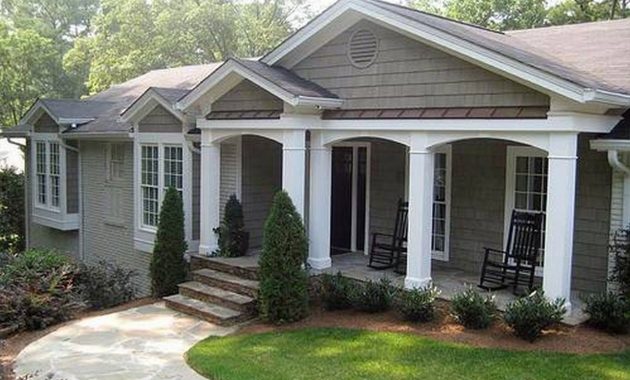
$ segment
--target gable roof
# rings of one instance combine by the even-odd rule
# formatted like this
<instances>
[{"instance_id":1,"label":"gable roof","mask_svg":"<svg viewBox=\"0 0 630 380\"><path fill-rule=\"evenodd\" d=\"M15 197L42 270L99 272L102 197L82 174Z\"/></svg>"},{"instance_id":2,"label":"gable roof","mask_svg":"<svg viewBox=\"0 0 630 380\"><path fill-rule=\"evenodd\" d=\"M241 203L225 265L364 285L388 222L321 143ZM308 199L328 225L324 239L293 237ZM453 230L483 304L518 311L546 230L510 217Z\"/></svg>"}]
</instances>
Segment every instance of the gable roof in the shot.
<instances>
[{"instance_id":1,"label":"gable roof","mask_svg":"<svg viewBox=\"0 0 630 380\"><path fill-rule=\"evenodd\" d=\"M286 68L279 66L271 66L259 61L230 58L219 68L201 82L178 102L178 109L186 109L214 87L233 74L248 80L291 105L315 105L323 107L339 107L343 102L334 94L320 86L301 77Z\"/></svg>"},{"instance_id":2,"label":"gable roof","mask_svg":"<svg viewBox=\"0 0 630 380\"><path fill-rule=\"evenodd\" d=\"M288 63L290 67L295 61L288 61L287 57L301 45L315 39L318 34L325 33L325 29L333 29L334 22L346 18L346 22L359 15L419 39L428 44L470 61L498 72L505 76L514 78L550 93L555 93L579 102L597 101L615 105L630 106L630 89L608 81L592 73L563 61L545 51L509 34L489 30L379 0L340 0L325 11L266 55L260 60L270 65Z\"/></svg>"},{"instance_id":3,"label":"gable roof","mask_svg":"<svg viewBox=\"0 0 630 380\"><path fill-rule=\"evenodd\" d=\"M605 21L530 29L505 32L510 36L529 44L563 62L599 78L607 83L612 83L626 92L630 91L630 18L617 20Z\"/></svg>"},{"instance_id":4,"label":"gable roof","mask_svg":"<svg viewBox=\"0 0 630 380\"><path fill-rule=\"evenodd\" d=\"M170 88L156 87L149 87L142 95L137 98L126 108L121 112L120 116L124 122L128 122L137 117L147 106L151 108L160 105L174 116L183 122L184 118L184 115L174 107L178 99L186 95L190 91L186 89Z\"/></svg>"}]
</instances>

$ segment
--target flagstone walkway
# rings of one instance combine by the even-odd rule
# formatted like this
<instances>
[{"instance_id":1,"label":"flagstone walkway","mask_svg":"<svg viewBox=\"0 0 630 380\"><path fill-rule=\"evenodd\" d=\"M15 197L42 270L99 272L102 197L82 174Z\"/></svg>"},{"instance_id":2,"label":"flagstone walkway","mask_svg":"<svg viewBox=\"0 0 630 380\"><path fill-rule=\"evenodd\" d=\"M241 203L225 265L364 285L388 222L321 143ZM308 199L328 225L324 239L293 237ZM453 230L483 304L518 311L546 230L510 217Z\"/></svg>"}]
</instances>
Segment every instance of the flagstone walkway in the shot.
<instances>
[{"instance_id":1,"label":"flagstone walkway","mask_svg":"<svg viewBox=\"0 0 630 380\"><path fill-rule=\"evenodd\" d=\"M204 379L186 365L183 355L193 344L211 335L222 336L233 332L236 328L223 328L167 309L162 302L110 314L83 319L67 325L30 344L18 355L14 368L18 377L38 372L33 379L98 380L120 379L131 380L175 379L190 380Z\"/></svg>"}]
</instances>

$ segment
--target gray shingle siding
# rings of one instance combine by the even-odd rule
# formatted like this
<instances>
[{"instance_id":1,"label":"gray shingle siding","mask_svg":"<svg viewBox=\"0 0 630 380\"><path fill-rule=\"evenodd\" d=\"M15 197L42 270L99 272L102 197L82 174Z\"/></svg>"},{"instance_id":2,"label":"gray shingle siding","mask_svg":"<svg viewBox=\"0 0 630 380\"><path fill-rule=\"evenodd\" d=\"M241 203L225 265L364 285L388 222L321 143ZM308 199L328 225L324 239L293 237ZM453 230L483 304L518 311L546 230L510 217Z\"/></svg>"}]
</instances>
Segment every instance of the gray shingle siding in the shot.
<instances>
[{"instance_id":1,"label":"gray shingle siding","mask_svg":"<svg viewBox=\"0 0 630 380\"><path fill-rule=\"evenodd\" d=\"M212 104L212 111L232 111L255 110L283 110L283 101L259 87L253 83L247 80L243 81L225 94Z\"/></svg>"},{"instance_id":2,"label":"gray shingle siding","mask_svg":"<svg viewBox=\"0 0 630 380\"><path fill-rule=\"evenodd\" d=\"M345 100L343 108L351 109L374 108L441 107L504 106L545 106L550 103L547 96L474 65L367 21L360 21L357 25L353 26L326 44L292 68L297 74L322 86ZM371 30L379 40L379 52L375 61L370 67L363 69L356 68L350 63L346 53L348 41L354 31L363 28Z\"/></svg>"},{"instance_id":3,"label":"gray shingle siding","mask_svg":"<svg viewBox=\"0 0 630 380\"><path fill-rule=\"evenodd\" d=\"M79 212L79 174L78 159L79 153L66 148L66 189L67 205L66 203L67 213L72 214Z\"/></svg>"},{"instance_id":4,"label":"gray shingle siding","mask_svg":"<svg viewBox=\"0 0 630 380\"><path fill-rule=\"evenodd\" d=\"M59 127L56 123L48 114L44 112L37 120L34 124L34 131L37 133L59 133Z\"/></svg>"},{"instance_id":5,"label":"gray shingle siding","mask_svg":"<svg viewBox=\"0 0 630 380\"><path fill-rule=\"evenodd\" d=\"M139 132L144 133L182 133L182 123L167 110L161 106L156 106L153 110L138 123Z\"/></svg>"},{"instance_id":6,"label":"gray shingle siding","mask_svg":"<svg viewBox=\"0 0 630 380\"><path fill-rule=\"evenodd\" d=\"M250 234L250 247L255 248L262 244L262 235L264 223L267 217L274 195L282 186L282 149L280 144L264 138L252 136L243 136L242 145L242 199L245 227Z\"/></svg>"},{"instance_id":7,"label":"gray shingle siding","mask_svg":"<svg viewBox=\"0 0 630 380\"><path fill-rule=\"evenodd\" d=\"M85 213L84 222L84 251L86 263L95 263L101 260L113 261L126 268L135 270L138 274L136 281L141 295L148 295L150 287L148 272L151 254L134 250L134 239L133 160L133 143L125 143L125 158L123 176L119 181L109 183L106 179L106 144L101 142L81 142L81 156L83 192L83 204ZM118 206L108 204L112 192L118 192ZM117 215L113 216L110 210L113 206L118 209Z\"/></svg>"}]
</instances>

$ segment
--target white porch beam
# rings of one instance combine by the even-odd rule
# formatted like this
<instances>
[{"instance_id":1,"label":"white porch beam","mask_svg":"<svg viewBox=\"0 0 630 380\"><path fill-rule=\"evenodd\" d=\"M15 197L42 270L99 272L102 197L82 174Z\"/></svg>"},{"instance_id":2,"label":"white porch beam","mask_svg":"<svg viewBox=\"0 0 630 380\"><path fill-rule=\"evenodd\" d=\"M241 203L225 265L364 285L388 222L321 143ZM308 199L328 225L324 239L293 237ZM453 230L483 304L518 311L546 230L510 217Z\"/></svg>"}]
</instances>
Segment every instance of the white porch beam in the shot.
<instances>
[{"instance_id":1,"label":"white porch beam","mask_svg":"<svg viewBox=\"0 0 630 380\"><path fill-rule=\"evenodd\" d=\"M282 179L282 187L288 193L301 216L304 217L305 213L305 192L306 150L306 133L305 129L296 129L284 131L283 136Z\"/></svg>"},{"instance_id":2,"label":"white porch beam","mask_svg":"<svg viewBox=\"0 0 630 380\"><path fill-rule=\"evenodd\" d=\"M574 224L576 180L577 144L577 134L571 133L549 134L548 176L544 265L543 286L546 296L552 299L559 298L565 298L567 308L570 308L571 280Z\"/></svg>"},{"instance_id":3,"label":"white porch beam","mask_svg":"<svg viewBox=\"0 0 630 380\"><path fill-rule=\"evenodd\" d=\"M211 132L203 130L201 138L201 145L200 212L200 241L199 254L211 255L218 247L218 242L216 234L212 230L219 225L220 219L220 143L212 143Z\"/></svg>"},{"instance_id":4,"label":"white porch beam","mask_svg":"<svg viewBox=\"0 0 630 380\"><path fill-rule=\"evenodd\" d=\"M409 154L409 203L408 226L407 271L405 282L405 288L417 288L426 286L431 283L431 249L433 186L434 168L434 154L428 149L428 140L426 134L418 132L410 135L411 144Z\"/></svg>"},{"instance_id":5,"label":"white porch beam","mask_svg":"<svg viewBox=\"0 0 630 380\"><path fill-rule=\"evenodd\" d=\"M314 269L324 269L331 267L330 246L330 229L331 183L332 151L330 146L323 145L322 131L311 131L310 159L309 224L309 253L308 262Z\"/></svg>"}]
</instances>

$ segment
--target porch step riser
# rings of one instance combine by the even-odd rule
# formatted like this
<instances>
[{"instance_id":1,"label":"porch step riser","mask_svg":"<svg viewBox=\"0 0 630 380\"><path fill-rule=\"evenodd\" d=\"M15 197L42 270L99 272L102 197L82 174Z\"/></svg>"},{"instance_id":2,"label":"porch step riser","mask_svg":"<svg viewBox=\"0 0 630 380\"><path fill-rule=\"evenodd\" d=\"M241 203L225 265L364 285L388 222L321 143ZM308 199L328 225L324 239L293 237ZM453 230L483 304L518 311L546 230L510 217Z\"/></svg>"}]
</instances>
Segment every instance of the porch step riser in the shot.
<instances>
[{"instance_id":1,"label":"porch step riser","mask_svg":"<svg viewBox=\"0 0 630 380\"><path fill-rule=\"evenodd\" d=\"M256 305L255 301L247 304L240 304L218 297L194 290L189 288L181 287L179 289L179 294L191 298L199 300L205 302L214 304L231 309L240 311L244 313L254 313L256 309Z\"/></svg>"},{"instance_id":2,"label":"porch step riser","mask_svg":"<svg viewBox=\"0 0 630 380\"><path fill-rule=\"evenodd\" d=\"M167 307L173 310L189 315L193 316L200 319L217 325L224 326L230 326L250 320L254 318L252 314L244 313L241 316L224 319L220 318L211 314L206 313L195 308L187 305L172 301L168 299L165 299L165 303Z\"/></svg>"},{"instance_id":3,"label":"porch step riser","mask_svg":"<svg viewBox=\"0 0 630 380\"><path fill-rule=\"evenodd\" d=\"M193 272L193 280L209 286L213 286L222 289L234 292L240 294L248 296L253 298L257 298L258 294L258 289L247 287L241 284L226 281L216 278L199 274L200 273Z\"/></svg>"},{"instance_id":4,"label":"porch step riser","mask_svg":"<svg viewBox=\"0 0 630 380\"><path fill-rule=\"evenodd\" d=\"M236 266L213 260L209 258L204 258L193 256L191 259L191 271L202 269L210 269L233 275L239 277L251 280L258 280L258 272L256 268L245 268Z\"/></svg>"}]
</instances>

